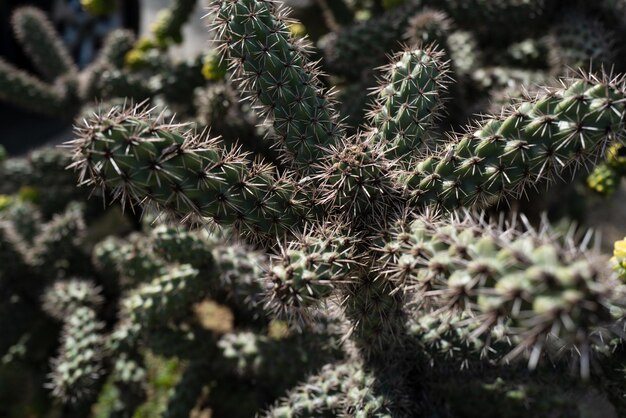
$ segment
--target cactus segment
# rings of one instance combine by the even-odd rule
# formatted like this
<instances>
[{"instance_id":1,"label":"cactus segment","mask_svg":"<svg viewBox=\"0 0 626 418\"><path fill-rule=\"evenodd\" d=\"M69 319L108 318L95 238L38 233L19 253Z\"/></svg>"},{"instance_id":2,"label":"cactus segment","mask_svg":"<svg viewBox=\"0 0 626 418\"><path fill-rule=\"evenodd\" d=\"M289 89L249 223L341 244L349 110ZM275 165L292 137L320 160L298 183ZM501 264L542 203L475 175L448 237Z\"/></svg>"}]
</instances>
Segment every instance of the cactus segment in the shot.
<instances>
[{"instance_id":1,"label":"cactus segment","mask_svg":"<svg viewBox=\"0 0 626 418\"><path fill-rule=\"evenodd\" d=\"M131 112L120 112L117 108L107 115L94 117L87 126L79 130L79 138L69 144L74 147L74 167L79 171L82 183L111 190L115 199L133 204L146 203L153 204L180 219L208 218L219 225L234 226L243 232L260 239L283 235L308 216L299 194L299 186L287 175L278 175L272 166L247 161L245 154L236 149L225 150L218 141L187 131L185 126L162 124L159 120L151 121L148 114L136 108Z\"/></svg>"},{"instance_id":2,"label":"cactus segment","mask_svg":"<svg viewBox=\"0 0 626 418\"><path fill-rule=\"evenodd\" d=\"M216 1L215 12L217 16L215 26L223 43L222 48L229 58L230 64L240 82L243 91L258 107L258 111L271 122L276 136L284 151L285 159L295 169L307 174L323 154L323 148L338 143L342 135L332 103L318 78L319 70L307 58L306 45L302 39L291 37L288 26L289 21L280 6L274 2L260 2L252 0Z\"/></svg>"},{"instance_id":3,"label":"cactus segment","mask_svg":"<svg viewBox=\"0 0 626 418\"><path fill-rule=\"evenodd\" d=\"M606 147L623 134L623 120L625 109L623 80L590 76L581 80L566 80L561 88L548 90L535 98L523 101L498 116L487 117L472 131L460 137L444 149L414 162L415 169L399 176L399 182L407 188L412 202L421 207L435 205L447 209L453 209L460 206L469 207L483 206L510 196L521 196L528 187L543 181L550 181L565 174L568 169L579 167L596 158Z\"/></svg>"},{"instance_id":4,"label":"cactus segment","mask_svg":"<svg viewBox=\"0 0 626 418\"><path fill-rule=\"evenodd\" d=\"M53 82L63 76L77 73L78 69L74 63L67 48L44 12L34 7L23 7L16 10L12 16L12 25L17 38L21 44L38 71L48 81Z\"/></svg>"},{"instance_id":5,"label":"cactus segment","mask_svg":"<svg viewBox=\"0 0 626 418\"><path fill-rule=\"evenodd\" d=\"M46 84L32 76L14 67L0 58L0 99L25 110L45 115L65 117L67 113L67 99L62 89Z\"/></svg>"},{"instance_id":6,"label":"cactus segment","mask_svg":"<svg viewBox=\"0 0 626 418\"><path fill-rule=\"evenodd\" d=\"M99 322L93 309L86 307L80 307L67 318L63 328L61 339L61 345L58 356L53 360L50 386L53 396L67 403L77 403L93 395L104 372L104 367L102 363L103 347L103 339L102 335L104 324Z\"/></svg>"},{"instance_id":7,"label":"cactus segment","mask_svg":"<svg viewBox=\"0 0 626 418\"><path fill-rule=\"evenodd\" d=\"M204 295L204 282L207 278L199 274L200 272L189 265L182 265L172 269L166 274L156 278L150 283L142 285L122 303L126 311L133 316L135 322L142 324L157 324L163 321L178 318L185 315L193 302L201 299Z\"/></svg>"},{"instance_id":8,"label":"cactus segment","mask_svg":"<svg viewBox=\"0 0 626 418\"><path fill-rule=\"evenodd\" d=\"M602 347L601 339L594 339L595 334L609 333L616 319L613 315L614 309L623 309L621 297L623 291L603 262L584 255L585 248L562 244L551 235L549 230L517 232L512 225L492 226L475 217L445 221L423 216L397 231L381 249L380 268L388 279L416 292L422 309L454 315L468 313L465 321L474 337L487 334L492 341L512 341L518 345L504 357L510 360L528 352L530 368L536 367L543 351L557 350L579 355L581 375L588 376L590 360L595 345ZM497 327L501 330L498 338L488 334Z\"/></svg>"},{"instance_id":9,"label":"cactus segment","mask_svg":"<svg viewBox=\"0 0 626 418\"><path fill-rule=\"evenodd\" d=\"M388 67L378 90L377 105L371 113L372 124L376 130L373 136L375 142L381 142L387 158L407 162L420 151L423 144L423 138L427 130L433 128L442 110L447 80L447 65L443 60L443 54L434 49L416 49L397 54Z\"/></svg>"}]
</instances>

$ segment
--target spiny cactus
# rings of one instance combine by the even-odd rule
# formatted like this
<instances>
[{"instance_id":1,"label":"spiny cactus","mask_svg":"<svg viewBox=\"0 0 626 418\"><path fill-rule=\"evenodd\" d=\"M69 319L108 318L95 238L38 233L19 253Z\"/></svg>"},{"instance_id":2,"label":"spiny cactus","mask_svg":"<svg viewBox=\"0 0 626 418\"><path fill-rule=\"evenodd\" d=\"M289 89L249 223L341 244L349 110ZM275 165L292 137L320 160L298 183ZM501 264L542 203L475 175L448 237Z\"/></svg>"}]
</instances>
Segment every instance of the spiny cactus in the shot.
<instances>
[{"instance_id":1,"label":"spiny cactus","mask_svg":"<svg viewBox=\"0 0 626 418\"><path fill-rule=\"evenodd\" d=\"M103 303L103 299L98 288L91 282L76 279L57 281L49 288L44 293L42 308L48 315L62 322L79 307L83 306L96 309Z\"/></svg>"},{"instance_id":2,"label":"spiny cactus","mask_svg":"<svg viewBox=\"0 0 626 418\"><path fill-rule=\"evenodd\" d=\"M230 59L229 63L240 82L240 86L249 98L262 109L261 116L267 116L271 121L279 144L283 147L285 158L294 168L307 171L322 156L322 148L339 142L341 131L331 103L318 79L318 69L309 61L304 52L308 48L302 40L291 36L287 26L289 22L277 3L248 1L237 3L226 2L216 2L215 11L216 15L215 28L225 41L221 46ZM261 55L248 52L260 48L265 48L267 54Z\"/></svg>"},{"instance_id":3,"label":"spiny cactus","mask_svg":"<svg viewBox=\"0 0 626 418\"><path fill-rule=\"evenodd\" d=\"M463 322L467 324L477 323L477 328L472 331L475 336L488 331L491 327L503 325L506 331L498 339L510 342L519 339L519 344L510 354L517 355L532 347L531 366L535 366L544 345L555 344L562 355L572 345L580 355L582 372L588 375L589 357L595 334L602 332L603 323L610 327L613 322L612 308L621 304L619 295L612 292L615 283L600 261L587 260L581 255L585 249L562 247L552 238L530 231L521 235L509 227L501 229L481 224L473 219L441 223L429 218L415 220L407 227L399 229L383 247L381 269L389 275L389 280L401 283L408 288L414 288L419 295L416 299L427 309L438 311L470 312L470 317ZM490 341L499 342L491 336Z\"/></svg>"},{"instance_id":4,"label":"spiny cactus","mask_svg":"<svg viewBox=\"0 0 626 418\"><path fill-rule=\"evenodd\" d=\"M623 131L624 93L623 82L619 79L597 78L591 76L586 79L565 81L560 89L547 90L542 96L522 102L498 116L484 119L475 129L441 151L415 162L416 169L399 177L410 191L412 200L419 205L436 203L444 207L484 205L498 200L508 195L519 196L529 184L535 185L541 181L550 181L568 169L574 168L593 160Z\"/></svg>"},{"instance_id":5,"label":"spiny cactus","mask_svg":"<svg viewBox=\"0 0 626 418\"><path fill-rule=\"evenodd\" d=\"M424 148L424 138L429 130L434 127L437 118L442 110L445 96L445 85L447 81L447 69L440 53L435 50L426 49L403 53L392 59L392 63L388 68L379 90L377 104L371 113L372 120L377 132L373 134L373 140L384 144L386 158L393 160L397 159L405 163Z\"/></svg>"},{"instance_id":6,"label":"spiny cactus","mask_svg":"<svg viewBox=\"0 0 626 418\"><path fill-rule=\"evenodd\" d=\"M53 361L52 379L50 385L53 389L54 396L70 402L75 402L82 398L93 394L101 377L102 371L102 333L104 325L98 321L94 311L88 307L79 307L66 319L63 330L62 343L58 356Z\"/></svg>"},{"instance_id":7,"label":"spiny cactus","mask_svg":"<svg viewBox=\"0 0 626 418\"><path fill-rule=\"evenodd\" d=\"M211 217L217 224L226 226L233 225L243 232L262 239L285 233L290 226L307 217L308 210L299 194L300 187L287 175L280 175L269 165L248 162L244 153L235 148L230 150L221 148L219 142L189 131L184 131L185 127L149 122L146 113L136 110L128 114L116 109L84 128L80 139L75 142L75 167L81 171L81 178L84 183L114 190L113 197L134 204L144 200L139 196L151 195L150 201L160 209L166 210L179 219L194 219L198 217ZM116 132L116 138L108 137L112 132ZM127 147L127 141L131 141L132 147Z\"/></svg>"},{"instance_id":8,"label":"spiny cactus","mask_svg":"<svg viewBox=\"0 0 626 418\"><path fill-rule=\"evenodd\" d=\"M71 204L63 215L50 208L51 219L34 235L35 215L19 223L18 198L11 196L0 214L0 245L28 281L0 264L0 313L16 311L53 334L63 328L52 369L50 387L69 413L89 409L102 385L117 391L110 416L131 416L142 401L153 396L147 359L153 354L183 360L184 375L163 406L164 416L188 416L192 410L210 409L213 416L333 417L502 416L512 409L520 416L578 416L589 393L600 393L620 408L624 317L623 245L618 241L610 264L590 246L591 234L558 233L545 223L533 229L534 218L507 214L507 204L517 208L535 191L594 165L605 154L610 170L621 171L625 90L623 77L593 67L594 75L578 71L554 84L548 74L564 74L563 67L548 68L542 36L562 18L556 5L593 19L590 6L558 4L551 0L348 2L333 4L349 14L319 43L342 48L341 56L316 56L281 2L269 0L213 0L209 10L218 49L189 62L171 62L163 54L176 41L193 2L176 2L151 37L134 43L121 32L107 44L112 63L94 63L84 85L97 96L134 95L128 101L84 113L74 141L68 142L80 184L135 211L135 231L121 230L97 243L111 223L93 223ZM16 193L24 179L38 178L21 196L37 196L33 187L49 186L41 172L52 172L61 181L56 157L32 155L26 163L0 162L0 171L8 173L8 193ZM15 362L46 350L34 325L15 324L0 341L4 361ZM340 115L329 86L339 83L355 102L363 102L376 74L381 80L371 95L370 117L363 122L363 109ZM314 40L327 31L307 24ZM334 75L325 78L312 57L322 58L320 66ZM227 63L233 77L224 79L219 69ZM475 118L471 113L489 108L493 114ZM342 125L344 115L356 121L349 130ZM193 124L198 122L211 133L198 133ZM150 98L152 104L133 105L141 98ZM501 217L476 214L476 208Z\"/></svg>"}]
</instances>

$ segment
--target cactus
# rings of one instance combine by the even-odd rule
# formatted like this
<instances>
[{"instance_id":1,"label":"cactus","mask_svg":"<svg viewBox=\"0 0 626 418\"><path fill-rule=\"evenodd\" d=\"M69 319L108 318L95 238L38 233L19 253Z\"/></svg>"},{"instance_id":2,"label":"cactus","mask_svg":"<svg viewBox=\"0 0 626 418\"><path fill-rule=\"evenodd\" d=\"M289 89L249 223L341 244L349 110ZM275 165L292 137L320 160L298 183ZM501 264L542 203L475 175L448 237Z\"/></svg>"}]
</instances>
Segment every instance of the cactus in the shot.
<instances>
[{"instance_id":1,"label":"cactus","mask_svg":"<svg viewBox=\"0 0 626 418\"><path fill-rule=\"evenodd\" d=\"M88 100L97 98L99 94L99 85L100 79L103 75L102 72L112 68L117 69L121 69L124 64L124 57L132 48L135 40L135 36L132 32L124 30L117 30L108 34L104 41L98 56L82 73L81 87L80 96Z\"/></svg>"},{"instance_id":2,"label":"cactus","mask_svg":"<svg viewBox=\"0 0 626 418\"><path fill-rule=\"evenodd\" d=\"M218 142L204 136L182 131L181 126L146 122L147 114L135 109L131 115L115 109L94 123L82 128L81 138L75 141L75 167L82 172L81 177L86 184L115 189L114 196L123 202L138 203L137 198L150 192L154 204L179 218L210 217L217 224L235 226L258 239L263 239L273 235L285 233L289 226L308 216L305 208L298 197L298 187L288 175L280 176L270 166L247 163L245 154L236 149L228 150L220 147ZM116 138L108 138L112 124L116 127ZM125 140L132 138L135 145L131 148L125 147ZM130 170L123 181L118 176L123 170ZM179 180L187 183L177 184ZM159 139L155 141L155 133Z\"/></svg>"},{"instance_id":3,"label":"cactus","mask_svg":"<svg viewBox=\"0 0 626 418\"><path fill-rule=\"evenodd\" d=\"M592 160L622 131L621 120L623 93L622 81L618 80L591 78L566 81L561 88L550 91L546 96L521 102L498 117L485 118L476 128L445 149L417 162L415 170L399 176L400 181L410 190L411 197L417 204L426 205L434 203L446 207L484 205L507 196L519 196L528 184L552 180L563 170L583 164L588 160Z\"/></svg>"},{"instance_id":4,"label":"cactus","mask_svg":"<svg viewBox=\"0 0 626 418\"><path fill-rule=\"evenodd\" d=\"M68 111L67 104L68 99L65 95L61 85L49 85L44 83L30 75L16 68L0 59L0 97L1 99L17 106L23 108L46 115L59 116L64 117Z\"/></svg>"},{"instance_id":5,"label":"cactus","mask_svg":"<svg viewBox=\"0 0 626 418\"><path fill-rule=\"evenodd\" d=\"M385 154L387 158L407 162L423 148L424 136L434 125L443 107L447 71L442 54L435 50L426 49L403 53L393 59L378 93L377 107L372 111L372 119L377 131L374 135L374 141L383 143L386 149Z\"/></svg>"},{"instance_id":6,"label":"cactus","mask_svg":"<svg viewBox=\"0 0 626 418\"><path fill-rule=\"evenodd\" d=\"M69 402L77 402L93 394L97 388L102 372L102 336L103 324L97 320L95 313L90 307L79 307L65 321L59 354L53 361L53 370L51 384L54 396Z\"/></svg>"},{"instance_id":7,"label":"cactus","mask_svg":"<svg viewBox=\"0 0 626 418\"><path fill-rule=\"evenodd\" d=\"M12 22L15 34L38 71L48 81L54 81L65 75L76 73L78 70L71 58L69 52L53 27L47 16L40 10L33 7L25 7L16 10L12 16Z\"/></svg>"},{"instance_id":8,"label":"cactus","mask_svg":"<svg viewBox=\"0 0 626 418\"><path fill-rule=\"evenodd\" d=\"M330 71L350 77L358 77L360 73L377 67L386 63L386 54L398 49L399 43L402 39L408 21L411 16L418 8L420 2L412 0L401 6L390 10L383 15L366 22L358 23L327 35L319 41L318 45L324 54L325 65ZM369 51L365 55L362 51Z\"/></svg>"},{"instance_id":9,"label":"cactus","mask_svg":"<svg viewBox=\"0 0 626 418\"><path fill-rule=\"evenodd\" d=\"M73 279L55 282L44 294L42 308L48 315L60 321L64 321L68 317L80 307L84 306L92 309L96 309L103 303L103 299L98 288L91 282Z\"/></svg>"},{"instance_id":10,"label":"cactus","mask_svg":"<svg viewBox=\"0 0 626 418\"><path fill-rule=\"evenodd\" d=\"M403 283L408 287L415 287L427 309L466 312L478 321L478 327L472 334L479 335L495 324L505 324L506 331L499 339L511 341L520 340L519 345L508 355L518 355L532 346L531 367L535 367L546 339L542 338L547 333L558 341L557 345L561 353L574 346L581 356L581 372L588 373L590 348L584 345L590 344L592 333L597 332L603 321L608 325L612 322L611 305L620 303L618 299L610 300L611 276L603 268L602 264L588 260L576 262L566 260L582 249L576 248L559 248L557 243L532 231L518 235L509 228L499 229L483 225L471 218L441 225L429 218L423 218L400 230L384 247L381 269L390 273L389 280ZM585 305L591 309L588 313L583 313ZM470 318L464 323L473 323ZM594 324L586 320L599 321ZM533 318L525 324L526 318Z\"/></svg>"},{"instance_id":11,"label":"cactus","mask_svg":"<svg viewBox=\"0 0 626 418\"><path fill-rule=\"evenodd\" d=\"M0 61L0 85L4 86L0 95L1 100L24 110L61 119L67 122L79 114L82 106L90 106L93 101L132 98L138 103L146 99L162 99L178 101L182 111L193 112L193 106L186 100L195 87L205 84L200 72L202 54L191 63L175 63L163 55L171 44L180 41L182 27L195 7L195 1L176 1L171 9L163 11L155 25L155 38L135 42L133 33L123 30L117 30L108 35L94 61L81 71L72 60L67 48L43 11L33 7L24 7L16 10L13 15L14 32L44 80L40 80L4 61ZM84 2L83 6L98 14L104 13L112 7L117 7L116 2ZM182 89L172 85L187 83L187 87Z\"/></svg>"},{"instance_id":12,"label":"cactus","mask_svg":"<svg viewBox=\"0 0 626 418\"><path fill-rule=\"evenodd\" d=\"M234 4L223 2L215 5L217 17L215 27L229 41L222 45L230 57L230 64L241 80L241 86L249 97L263 109L262 115L267 115L273 122L273 127L279 142L283 147L288 160L295 169L310 170L311 165L317 161L322 154L322 148L337 143L341 133L329 99L324 92L317 77L318 70L310 63L303 51L307 48L302 40L290 36L281 9L273 2L263 3L250 1ZM269 49L267 57L259 57L255 54L248 54L248 45L268 44ZM275 66L278 70L285 68L278 80L269 68ZM266 30L255 30L256 25L262 25ZM248 14L253 12L255 16L248 22Z\"/></svg>"},{"instance_id":13,"label":"cactus","mask_svg":"<svg viewBox=\"0 0 626 418\"><path fill-rule=\"evenodd\" d=\"M125 31L109 36L99 58L82 74L62 75L55 85L83 109L74 138L59 152L41 151L0 161L3 199L0 210L0 314L2 363L25 370L35 381L50 371L47 387L63 416L87 416L95 401L111 416L211 414L215 416L323 417L502 416L583 416L593 393L604 399L590 409L606 417L601 405L623 411L624 242L616 241L612 261L602 257L586 228L597 224L591 216L580 231L558 216L566 207L588 203L582 193L549 212L557 226L551 227L536 214L547 207L543 186L555 186L596 165L594 187L608 190L624 172L623 150L625 91L623 76L592 65L578 43L568 52L571 27L562 26L570 14L598 23L577 38L602 35L608 65L617 63L619 24L600 5L565 5L552 0L442 1L319 1L305 27L290 18L284 3L272 0L212 0L209 13L217 47L188 60L169 60L170 45L181 41L181 29L195 2L177 1L158 18L151 36L136 41ZM151 357L180 360L182 379L166 383L171 392L156 401ZM85 197L89 189L106 202L120 202L119 208L107 211L64 203ZM561 65L582 51L582 70L555 81L550 76L566 74ZM547 50L565 58L558 66L548 67ZM565 43L546 42L545 33L564 34ZM324 48L319 55L310 48L305 31ZM26 75L19 80L48 88L48 84ZM76 176L85 193L77 192L67 176ZM531 199L529 216L514 213ZM339 85L342 107L332 96ZM488 109L491 113L477 118L471 113ZM112 100L94 106L92 98ZM67 164L78 173L60 171Z\"/></svg>"}]
</instances>

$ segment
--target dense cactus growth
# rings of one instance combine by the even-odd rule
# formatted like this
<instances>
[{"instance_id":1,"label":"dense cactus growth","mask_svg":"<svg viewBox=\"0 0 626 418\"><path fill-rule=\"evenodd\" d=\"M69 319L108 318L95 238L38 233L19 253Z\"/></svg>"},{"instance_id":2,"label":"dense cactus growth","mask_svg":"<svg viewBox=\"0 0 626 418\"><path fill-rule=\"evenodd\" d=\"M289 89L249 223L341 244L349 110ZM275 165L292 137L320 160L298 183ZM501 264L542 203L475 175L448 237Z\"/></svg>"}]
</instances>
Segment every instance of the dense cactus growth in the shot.
<instances>
[{"instance_id":1,"label":"dense cactus growth","mask_svg":"<svg viewBox=\"0 0 626 418\"><path fill-rule=\"evenodd\" d=\"M197 2L177 0L159 14L148 36L137 40L132 32L116 30L107 37L96 60L79 72L44 13L29 7L13 13L14 31L44 81L0 61L0 98L30 110L76 118L73 139L56 149L40 149L20 157L0 158L0 399L15 396L12 386L35 388L11 405L0 405L0 415L19 416L32 404L67 417L196 416L265 417L616 417L626 410L623 398L626 244L612 236L613 257L609 260L586 227L595 227L593 219L579 219L582 229L561 215L569 205L587 205L600 200L585 185L605 199L615 199L625 174L626 90L619 36L625 29L610 1L597 5L569 4L556 0L337 1L211 0L207 20L214 45L188 61L169 56ZM84 1L82 6L97 16L111 12L114 3ZM287 5L294 7L307 26L292 19ZM303 33L309 33L320 51L314 50ZM575 199L562 197L575 188Z\"/></svg>"}]
</instances>

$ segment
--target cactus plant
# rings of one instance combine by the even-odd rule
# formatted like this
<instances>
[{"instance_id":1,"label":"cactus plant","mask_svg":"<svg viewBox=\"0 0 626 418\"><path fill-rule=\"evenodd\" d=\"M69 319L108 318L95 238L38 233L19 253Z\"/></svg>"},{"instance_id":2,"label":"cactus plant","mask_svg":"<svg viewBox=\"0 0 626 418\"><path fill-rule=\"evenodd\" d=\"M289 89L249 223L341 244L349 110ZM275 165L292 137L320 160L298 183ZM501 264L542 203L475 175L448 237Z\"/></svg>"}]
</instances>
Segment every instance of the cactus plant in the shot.
<instances>
[{"instance_id":1,"label":"cactus plant","mask_svg":"<svg viewBox=\"0 0 626 418\"><path fill-rule=\"evenodd\" d=\"M151 37L134 43L127 32L112 35L103 54L111 59L94 62L86 79L93 94L133 96L84 113L67 148L80 186L135 213L134 231L100 232L111 224L76 205L58 207L46 189L67 191L56 155L42 152L0 162L7 179L5 208L0 211L0 311L37 319L12 325L0 341L4 361L13 363L37 355L53 359L48 387L67 415L80 415L115 392L110 416L130 416L153 396L150 356L180 359L182 373L161 405L162 417L188 416L209 409L214 416L323 417L504 416L513 409L516 416L585 416L591 395L599 393L601 406L623 410L623 326L626 319L623 240L616 243L610 263L591 242L593 235L510 212L544 189L597 165L594 187L609 190L624 170L623 144L626 91L624 77L585 62L547 61L547 49L569 57L565 44L545 43L544 33L562 34L557 6L590 20L601 9L546 0L372 2L365 1L317 2L328 21L318 57L281 1L271 0L212 0L209 16L217 47L190 62L171 62L160 53L180 39L180 28L194 2L177 2L160 19ZM341 108L333 97L332 84L339 84L345 103ZM495 111L478 118L470 114L488 107ZM564 65L582 65L588 70L566 71ZM618 28L606 18L607 31ZM611 50L619 40L606 38ZM143 97L153 102L135 105Z\"/></svg>"}]
</instances>

